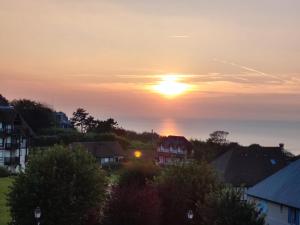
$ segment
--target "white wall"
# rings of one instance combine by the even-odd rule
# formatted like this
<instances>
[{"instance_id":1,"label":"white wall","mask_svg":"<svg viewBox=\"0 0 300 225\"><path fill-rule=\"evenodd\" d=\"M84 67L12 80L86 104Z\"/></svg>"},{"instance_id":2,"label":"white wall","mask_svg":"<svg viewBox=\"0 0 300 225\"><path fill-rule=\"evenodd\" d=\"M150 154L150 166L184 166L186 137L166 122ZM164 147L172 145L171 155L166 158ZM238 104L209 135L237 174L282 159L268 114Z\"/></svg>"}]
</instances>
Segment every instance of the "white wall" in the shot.
<instances>
[{"instance_id":1,"label":"white wall","mask_svg":"<svg viewBox=\"0 0 300 225\"><path fill-rule=\"evenodd\" d=\"M263 201L265 203L266 203L267 208L266 213L266 225L290 225L288 222L288 207L282 205L267 201ZM247 196L249 201L253 201L257 204L259 204L262 200L255 198L251 196Z\"/></svg>"}]
</instances>

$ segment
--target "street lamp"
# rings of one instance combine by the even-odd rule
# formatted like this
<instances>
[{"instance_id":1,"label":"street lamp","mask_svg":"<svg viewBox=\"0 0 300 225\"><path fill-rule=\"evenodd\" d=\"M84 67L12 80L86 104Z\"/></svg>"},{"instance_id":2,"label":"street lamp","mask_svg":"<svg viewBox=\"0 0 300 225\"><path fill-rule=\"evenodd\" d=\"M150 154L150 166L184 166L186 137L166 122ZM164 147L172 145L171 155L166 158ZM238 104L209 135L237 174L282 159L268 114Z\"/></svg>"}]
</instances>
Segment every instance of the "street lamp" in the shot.
<instances>
[{"instance_id":1,"label":"street lamp","mask_svg":"<svg viewBox=\"0 0 300 225\"><path fill-rule=\"evenodd\" d=\"M34 216L37 222L37 225L40 225L40 221L41 215L42 214L41 211L40 207L37 207L34 211Z\"/></svg>"},{"instance_id":2,"label":"street lamp","mask_svg":"<svg viewBox=\"0 0 300 225\"><path fill-rule=\"evenodd\" d=\"M188 210L187 214L187 218L189 222L190 224L192 220L194 216L194 215L192 210Z\"/></svg>"}]
</instances>

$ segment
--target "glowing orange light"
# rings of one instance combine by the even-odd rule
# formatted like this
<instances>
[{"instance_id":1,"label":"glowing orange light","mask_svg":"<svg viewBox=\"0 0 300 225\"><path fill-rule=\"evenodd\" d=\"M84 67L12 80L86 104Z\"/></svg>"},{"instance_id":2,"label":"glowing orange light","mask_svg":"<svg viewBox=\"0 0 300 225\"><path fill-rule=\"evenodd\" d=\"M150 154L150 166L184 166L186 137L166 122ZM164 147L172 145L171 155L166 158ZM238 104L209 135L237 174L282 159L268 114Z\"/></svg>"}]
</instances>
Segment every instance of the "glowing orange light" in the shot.
<instances>
[{"instance_id":1,"label":"glowing orange light","mask_svg":"<svg viewBox=\"0 0 300 225\"><path fill-rule=\"evenodd\" d=\"M140 158L142 156L142 152L138 150L137 149L134 153L134 155L136 158Z\"/></svg>"}]
</instances>

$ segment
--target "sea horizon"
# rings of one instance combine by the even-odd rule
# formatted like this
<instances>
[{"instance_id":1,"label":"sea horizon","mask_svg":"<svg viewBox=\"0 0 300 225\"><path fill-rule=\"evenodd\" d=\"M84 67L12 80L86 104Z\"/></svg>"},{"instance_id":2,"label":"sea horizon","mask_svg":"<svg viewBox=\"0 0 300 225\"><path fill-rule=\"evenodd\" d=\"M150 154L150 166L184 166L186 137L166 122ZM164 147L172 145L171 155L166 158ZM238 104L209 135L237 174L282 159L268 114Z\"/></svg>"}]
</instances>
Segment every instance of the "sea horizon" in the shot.
<instances>
[{"instance_id":1,"label":"sea horizon","mask_svg":"<svg viewBox=\"0 0 300 225\"><path fill-rule=\"evenodd\" d=\"M125 117L117 119L119 126L125 129L140 132L149 132L153 131L161 135L179 135L184 136L189 139L193 139L206 140L213 131L222 130L229 132L228 139L231 142L236 142L242 145L258 144L264 146L279 146L280 143L284 143L285 149L296 155L300 153L299 145L300 121L286 121L282 120L278 121L272 120L246 120L199 118L195 118L191 119L187 118L162 118Z\"/></svg>"}]
</instances>

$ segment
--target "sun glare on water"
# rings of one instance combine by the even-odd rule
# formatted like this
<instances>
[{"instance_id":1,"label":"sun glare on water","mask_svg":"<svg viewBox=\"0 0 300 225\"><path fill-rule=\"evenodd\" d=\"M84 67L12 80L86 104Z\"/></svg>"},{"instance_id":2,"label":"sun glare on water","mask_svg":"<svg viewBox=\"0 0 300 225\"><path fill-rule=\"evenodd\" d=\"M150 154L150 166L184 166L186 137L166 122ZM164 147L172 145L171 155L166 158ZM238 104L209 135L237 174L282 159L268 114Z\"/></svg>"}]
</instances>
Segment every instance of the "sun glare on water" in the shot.
<instances>
[{"instance_id":1,"label":"sun glare on water","mask_svg":"<svg viewBox=\"0 0 300 225\"><path fill-rule=\"evenodd\" d=\"M157 84L153 85L152 89L156 92L166 97L171 98L181 95L185 93L189 90L191 89L191 85L188 84L181 81L180 77L175 75L166 75L161 78L161 80Z\"/></svg>"}]
</instances>

